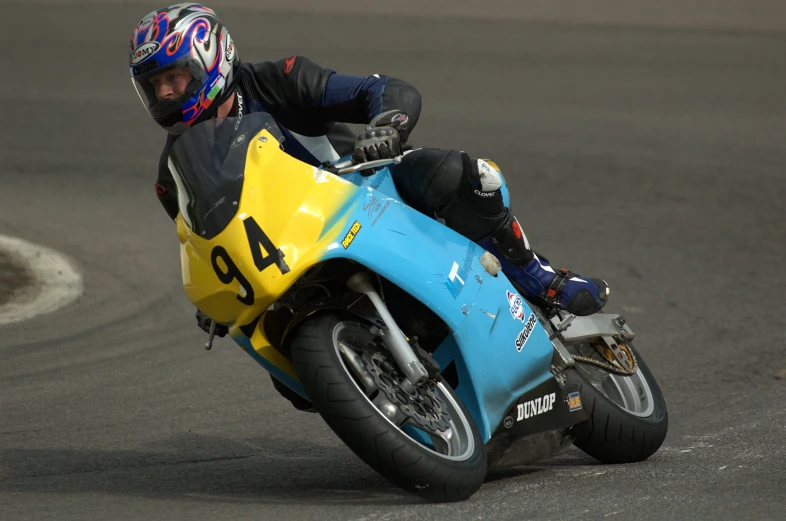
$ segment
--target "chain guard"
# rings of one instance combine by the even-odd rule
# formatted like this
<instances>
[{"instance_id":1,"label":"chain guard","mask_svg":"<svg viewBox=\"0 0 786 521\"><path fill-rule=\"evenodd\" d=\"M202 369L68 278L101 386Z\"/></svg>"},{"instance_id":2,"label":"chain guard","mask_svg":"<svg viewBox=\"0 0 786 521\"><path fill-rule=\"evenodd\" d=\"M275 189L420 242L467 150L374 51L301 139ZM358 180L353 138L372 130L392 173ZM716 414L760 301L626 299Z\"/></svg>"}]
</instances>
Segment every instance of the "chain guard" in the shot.
<instances>
[{"instance_id":1,"label":"chain guard","mask_svg":"<svg viewBox=\"0 0 786 521\"><path fill-rule=\"evenodd\" d=\"M435 384L433 380L429 380L416 389L410 394L404 391L399 384L405 377L398 368L386 350L378 347L363 350L362 358L367 369L372 376L379 390L384 393L388 400L410 419L414 425L428 432L438 432L445 431L450 428L450 419L439 398L434 394Z\"/></svg>"}]
</instances>

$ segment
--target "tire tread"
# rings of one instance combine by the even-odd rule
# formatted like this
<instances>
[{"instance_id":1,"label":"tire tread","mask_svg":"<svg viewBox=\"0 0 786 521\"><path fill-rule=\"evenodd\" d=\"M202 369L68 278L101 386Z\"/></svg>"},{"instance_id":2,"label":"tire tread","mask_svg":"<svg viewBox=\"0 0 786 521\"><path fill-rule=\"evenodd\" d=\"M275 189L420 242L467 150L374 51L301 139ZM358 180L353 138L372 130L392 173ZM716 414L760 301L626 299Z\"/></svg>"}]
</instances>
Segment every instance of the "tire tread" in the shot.
<instances>
[{"instance_id":1,"label":"tire tread","mask_svg":"<svg viewBox=\"0 0 786 521\"><path fill-rule=\"evenodd\" d=\"M459 462L441 459L392 426L359 391L344 368L333 344L332 336L333 326L342 319L334 315L324 314L306 319L292 341L292 356L296 373L308 396L328 425L357 456L382 475L405 490L431 501L449 502L468 499L483 483L487 470L485 446L476 427L472 424L476 450L468 460ZM463 411L472 422L471 417L462 404Z\"/></svg>"},{"instance_id":2,"label":"tire tread","mask_svg":"<svg viewBox=\"0 0 786 521\"><path fill-rule=\"evenodd\" d=\"M639 353L635 352L639 366L650 387L655 405L653 412L648 418L639 417L626 412L602 394L577 371L571 371L568 378L572 382L578 384L582 399L590 403L587 422L578 427L574 444L580 449L591 456L605 463L626 463L646 460L656 452L665 440L668 428L668 417L665 401L658 385ZM599 425L603 425L602 433Z\"/></svg>"}]
</instances>

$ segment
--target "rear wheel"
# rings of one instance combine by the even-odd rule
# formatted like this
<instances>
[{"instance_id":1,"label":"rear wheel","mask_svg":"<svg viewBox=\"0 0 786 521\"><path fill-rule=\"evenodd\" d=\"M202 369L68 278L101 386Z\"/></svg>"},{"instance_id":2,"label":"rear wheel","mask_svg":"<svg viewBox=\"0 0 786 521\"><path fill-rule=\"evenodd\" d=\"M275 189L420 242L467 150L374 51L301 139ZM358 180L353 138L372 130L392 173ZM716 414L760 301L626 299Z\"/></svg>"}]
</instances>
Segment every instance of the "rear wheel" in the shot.
<instances>
[{"instance_id":1,"label":"rear wheel","mask_svg":"<svg viewBox=\"0 0 786 521\"><path fill-rule=\"evenodd\" d=\"M326 314L311 318L303 323L292 343L292 356L298 377L313 404L331 428L353 452L378 472L405 490L432 501L457 501L469 498L483 484L487 469L485 446L474 421L452 389L439 377L408 394L397 384L404 378L380 339L367 324Z\"/></svg>"},{"instance_id":2,"label":"rear wheel","mask_svg":"<svg viewBox=\"0 0 786 521\"><path fill-rule=\"evenodd\" d=\"M638 370L631 376L616 375L593 365L577 363L574 370L568 373L569 382L579 385L583 403L589 415L589 421L579 426L574 444L588 454L605 463L625 463L645 460L659 449L665 439L668 428L668 416L664 397L653 375L644 361L632 345L627 344L637 360ZM567 347L573 354L603 360L602 356L589 344Z\"/></svg>"}]
</instances>

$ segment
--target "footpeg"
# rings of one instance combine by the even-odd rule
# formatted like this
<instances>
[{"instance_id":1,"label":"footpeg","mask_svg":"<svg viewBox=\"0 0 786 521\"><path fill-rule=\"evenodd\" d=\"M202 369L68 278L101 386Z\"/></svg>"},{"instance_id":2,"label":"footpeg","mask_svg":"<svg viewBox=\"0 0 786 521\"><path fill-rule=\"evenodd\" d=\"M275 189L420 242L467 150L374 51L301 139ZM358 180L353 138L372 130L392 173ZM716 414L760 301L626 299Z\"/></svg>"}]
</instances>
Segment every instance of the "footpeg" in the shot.
<instances>
[{"instance_id":1,"label":"footpeg","mask_svg":"<svg viewBox=\"0 0 786 521\"><path fill-rule=\"evenodd\" d=\"M549 338L551 340L560 335L560 333L566 330L570 325L576 317L575 315L569 313L568 317L561 321L555 325L555 332L550 335Z\"/></svg>"}]
</instances>

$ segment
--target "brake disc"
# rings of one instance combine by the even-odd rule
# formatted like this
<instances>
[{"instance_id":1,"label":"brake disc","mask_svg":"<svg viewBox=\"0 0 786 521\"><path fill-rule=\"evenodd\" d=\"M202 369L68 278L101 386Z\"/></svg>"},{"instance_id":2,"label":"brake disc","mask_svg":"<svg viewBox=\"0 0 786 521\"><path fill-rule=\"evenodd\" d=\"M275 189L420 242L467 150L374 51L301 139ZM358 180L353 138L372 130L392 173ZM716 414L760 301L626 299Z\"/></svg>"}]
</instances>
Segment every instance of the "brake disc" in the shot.
<instances>
[{"instance_id":1,"label":"brake disc","mask_svg":"<svg viewBox=\"0 0 786 521\"><path fill-rule=\"evenodd\" d=\"M362 357L379 390L384 393L388 400L410 419L414 425L428 432L446 431L450 426L450 418L441 401L434 393L435 385L433 381L429 380L409 393L403 390L399 384L405 377L391 359L388 351L378 348L364 350Z\"/></svg>"}]
</instances>

